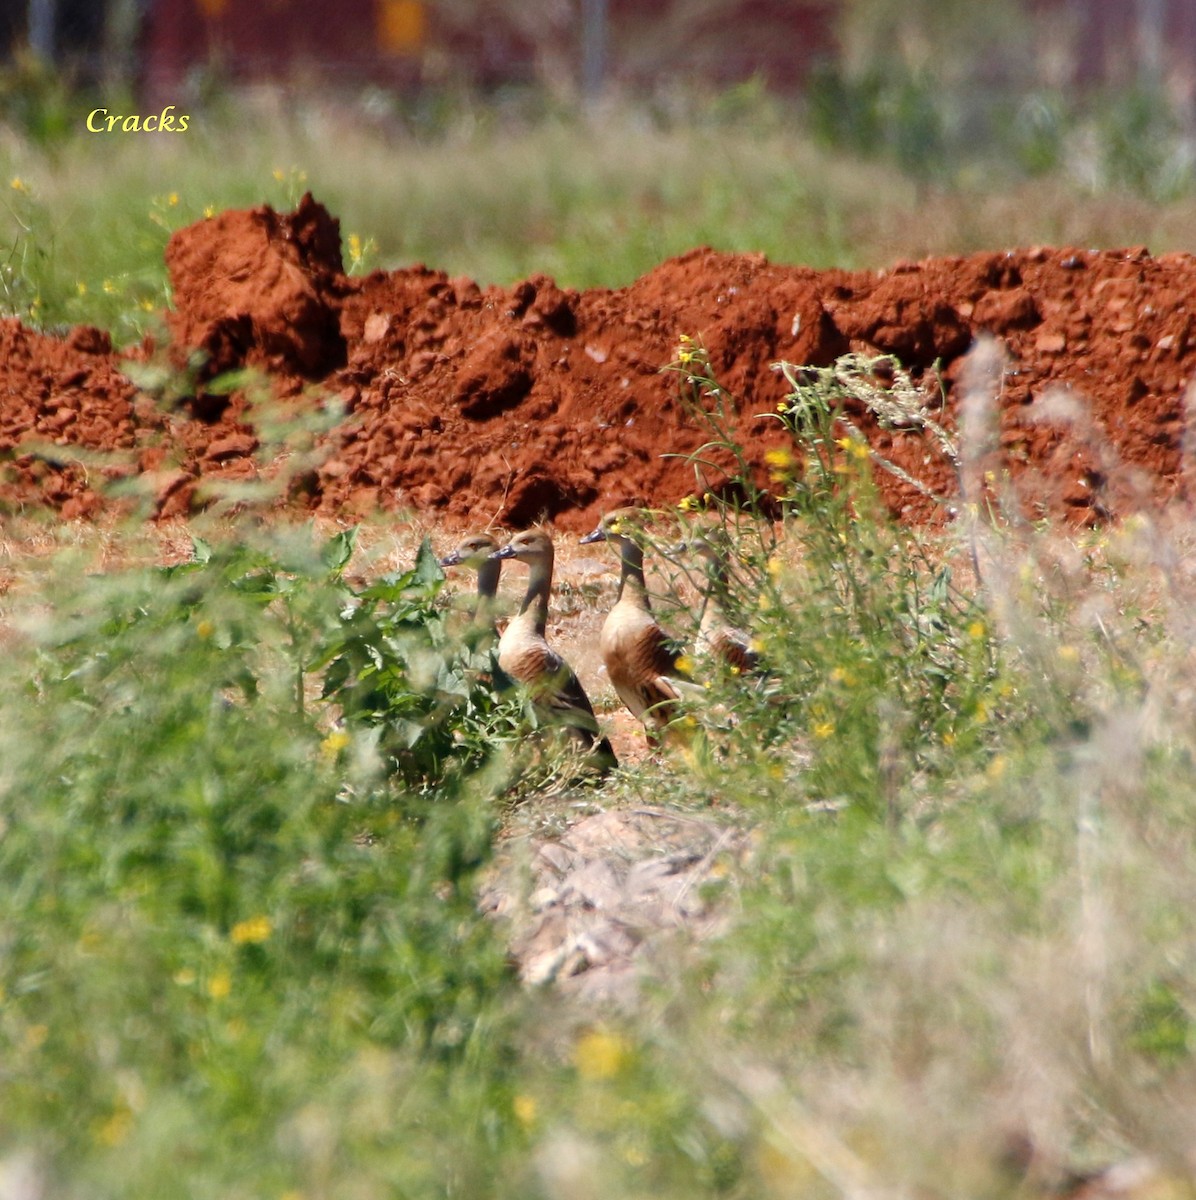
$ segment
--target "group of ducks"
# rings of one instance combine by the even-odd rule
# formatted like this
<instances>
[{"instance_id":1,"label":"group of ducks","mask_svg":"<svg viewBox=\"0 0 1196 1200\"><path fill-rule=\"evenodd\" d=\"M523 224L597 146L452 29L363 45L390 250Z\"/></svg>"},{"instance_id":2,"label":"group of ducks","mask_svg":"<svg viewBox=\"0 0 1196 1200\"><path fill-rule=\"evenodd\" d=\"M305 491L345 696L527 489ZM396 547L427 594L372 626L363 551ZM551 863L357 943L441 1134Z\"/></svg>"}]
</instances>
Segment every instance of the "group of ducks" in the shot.
<instances>
[{"instance_id":1,"label":"group of ducks","mask_svg":"<svg viewBox=\"0 0 1196 1200\"><path fill-rule=\"evenodd\" d=\"M528 586L520 607L498 639L498 664L501 670L524 686L543 722L560 728L572 744L602 770L618 764L609 742L601 733L591 701L573 669L545 640L554 562L553 540L544 530L530 529L517 533L502 548L489 533L472 534L440 562L443 567L464 565L477 571L476 625L493 631L495 602L502 562L514 559L529 568ZM654 616L645 579L642 515L639 509L617 509L606 514L595 530L580 539L583 544L605 541L615 550L622 564L616 601L604 622L600 637L600 653L612 684L623 703L644 726L650 743L655 745L675 716L685 690L695 688L683 656ZM699 643L738 670L753 667L755 657L746 637L726 620L722 600L726 587L725 557L711 538L696 537L674 549L699 555L706 567Z\"/></svg>"}]
</instances>

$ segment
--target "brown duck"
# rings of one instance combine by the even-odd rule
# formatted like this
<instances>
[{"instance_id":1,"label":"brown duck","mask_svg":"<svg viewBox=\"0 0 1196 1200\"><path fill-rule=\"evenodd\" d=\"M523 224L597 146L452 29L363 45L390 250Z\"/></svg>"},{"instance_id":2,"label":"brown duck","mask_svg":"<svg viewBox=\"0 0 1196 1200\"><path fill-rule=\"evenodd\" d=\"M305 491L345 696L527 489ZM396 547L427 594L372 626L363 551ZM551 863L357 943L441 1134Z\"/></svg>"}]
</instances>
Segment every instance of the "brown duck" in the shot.
<instances>
[{"instance_id":1,"label":"brown duck","mask_svg":"<svg viewBox=\"0 0 1196 1200\"><path fill-rule=\"evenodd\" d=\"M580 539L584 544L606 540L620 556L621 570L617 599L602 627L599 644L611 683L627 708L643 723L650 741L655 741L676 714L683 690L695 687L680 663L681 656L652 612L643 569L642 518L639 509L623 508L608 512L594 531Z\"/></svg>"},{"instance_id":2,"label":"brown duck","mask_svg":"<svg viewBox=\"0 0 1196 1200\"><path fill-rule=\"evenodd\" d=\"M749 635L731 622L726 613L726 606L730 599L728 555L732 552L730 545L721 529L697 533L675 547L676 553L696 557L703 568L704 580L700 587L702 602L697 644L701 651L712 656L736 674L755 671L759 665L759 655L752 647Z\"/></svg>"},{"instance_id":3,"label":"brown duck","mask_svg":"<svg viewBox=\"0 0 1196 1200\"><path fill-rule=\"evenodd\" d=\"M600 737L598 722L588 696L573 670L545 639L554 560L553 542L548 534L538 529L517 533L507 545L490 556L495 563L514 558L529 567L529 583L518 614L510 620L499 641L498 658L500 668L527 688L534 706L543 722L562 728L576 748L591 752L595 765L605 769L618 765L608 739Z\"/></svg>"},{"instance_id":4,"label":"brown duck","mask_svg":"<svg viewBox=\"0 0 1196 1200\"><path fill-rule=\"evenodd\" d=\"M465 566L477 572L477 591L475 604L471 619L475 631L482 635L489 634L491 639L497 639L494 614L495 604L502 565L501 561L492 556L498 548L498 541L488 533L479 533L466 536L454 550L439 560L441 567Z\"/></svg>"}]
</instances>

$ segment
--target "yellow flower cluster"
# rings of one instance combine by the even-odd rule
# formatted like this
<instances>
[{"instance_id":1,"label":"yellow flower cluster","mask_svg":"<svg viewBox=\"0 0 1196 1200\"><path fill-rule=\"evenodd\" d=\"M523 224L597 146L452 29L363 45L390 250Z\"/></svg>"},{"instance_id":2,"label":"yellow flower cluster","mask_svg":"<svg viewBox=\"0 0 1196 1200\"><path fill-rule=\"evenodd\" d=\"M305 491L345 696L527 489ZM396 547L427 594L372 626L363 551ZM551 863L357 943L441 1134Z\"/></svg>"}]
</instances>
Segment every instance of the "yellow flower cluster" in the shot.
<instances>
[{"instance_id":1,"label":"yellow flower cluster","mask_svg":"<svg viewBox=\"0 0 1196 1200\"><path fill-rule=\"evenodd\" d=\"M600 1030L592 1030L581 1036L574 1049L574 1064L580 1076L588 1080L607 1080L619 1074L630 1058L630 1048L626 1040L618 1034Z\"/></svg>"},{"instance_id":2,"label":"yellow flower cluster","mask_svg":"<svg viewBox=\"0 0 1196 1200\"><path fill-rule=\"evenodd\" d=\"M270 936L273 930L271 919L265 915L259 915L234 924L230 932L230 939L235 945L258 944L265 942Z\"/></svg>"}]
</instances>

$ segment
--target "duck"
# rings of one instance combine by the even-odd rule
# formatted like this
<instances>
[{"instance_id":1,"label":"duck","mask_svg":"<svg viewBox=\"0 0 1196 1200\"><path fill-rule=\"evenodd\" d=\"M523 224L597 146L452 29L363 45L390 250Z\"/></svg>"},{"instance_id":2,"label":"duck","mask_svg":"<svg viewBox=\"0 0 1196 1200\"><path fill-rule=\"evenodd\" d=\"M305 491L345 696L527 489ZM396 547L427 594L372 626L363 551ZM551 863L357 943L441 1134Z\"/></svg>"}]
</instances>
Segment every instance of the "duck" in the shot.
<instances>
[{"instance_id":1,"label":"duck","mask_svg":"<svg viewBox=\"0 0 1196 1200\"><path fill-rule=\"evenodd\" d=\"M582 545L606 540L620 557L621 571L616 601L605 620L600 633L600 649L610 681L624 704L643 725L650 744L656 745L676 714L683 694L696 686L685 668L684 658L653 614L644 574L644 553L640 538L643 521L641 509L619 508L607 512L593 531L581 538Z\"/></svg>"},{"instance_id":2,"label":"duck","mask_svg":"<svg viewBox=\"0 0 1196 1200\"><path fill-rule=\"evenodd\" d=\"M498 540L487 532L466 535L454 550L439 560L441 568L463 566L475 570L477 575L476 599L471 618L475 641L496 641L498 636L495 621L495 604L502 566L501 560L492 557L499 548Z\"/></svg>"},{"instance_id":3,"label":"duck","mask_svg":"<svg viewBox=\"0 0 1196 1200\"><path fill-rule=\"evenodd\" d=\"M488 560L498 564L510 558L529 566L528 586L519 610L504 629L498 645L498 667L527 688L538 716L543 722L561 728L575 748L588 754L593 764L604 772L619 764L608 739L602 736L593 706L577 674L545 638L554 562L553 540L545 530L533 529L516 533L504 547L493 552Z\"/></svg>"},{"instance_id":4,"label":"duck","mask_svg":"<svg viewBox=\"0 0 1196 1200\"><path fill-rule=\"evenodd\" d=\"M700 560L705 578L699 588L702 598L697 641L699 650L724 666L735 674L755 672L760 666L759 653L752 647L750 636L727 617L726 607L731 598L728 559L731 549L725 530L718 528L695 533L673 548L674 555L694 556Z\"/></svg>"}]
</instances>

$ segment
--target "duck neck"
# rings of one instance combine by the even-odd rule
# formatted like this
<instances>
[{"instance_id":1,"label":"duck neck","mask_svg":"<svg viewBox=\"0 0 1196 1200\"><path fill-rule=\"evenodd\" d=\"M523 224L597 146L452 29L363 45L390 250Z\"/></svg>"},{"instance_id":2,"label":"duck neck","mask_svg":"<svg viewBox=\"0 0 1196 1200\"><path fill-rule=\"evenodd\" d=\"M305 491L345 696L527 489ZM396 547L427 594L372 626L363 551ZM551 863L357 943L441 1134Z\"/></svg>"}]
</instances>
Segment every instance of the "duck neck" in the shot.
<instances>
[{"instance_id":1,"label":"duck neck","mask_svg":"<svg viewBox=\"0 0 1196 1200\"><path fill-rule=\"evenodd\" d=\"M528 587L521 605L519 617L524 623L530 623L538 635L543 637L546 631L549 599L551 588L553 568L553 559L549 556L530 560Z\"/></svg>"},{"instance_id":2,"label":"duck neck","mask_svg":"<svg viewBox=\"0 0 1196 1200\"><path fill-rule=\"evenodd\" d=\"M477 568L477 598L473 618L475 625L493 625L493 616L502 562L485 560Z\"/></svg>"},{"instance_id":3,"label":"duck neck","mask_svg":"<svg viewBox=\"0 0 1196 1200\"><path fill-rule=\"evenodd\" d=\"M629 538L620 538L619 543L621 571L617 601L627 600L645 609L651 609L644 573L642 548Z\"/></svg>"}]
</instances>

